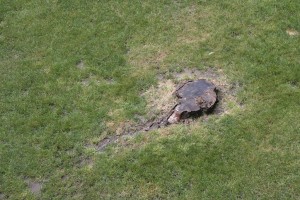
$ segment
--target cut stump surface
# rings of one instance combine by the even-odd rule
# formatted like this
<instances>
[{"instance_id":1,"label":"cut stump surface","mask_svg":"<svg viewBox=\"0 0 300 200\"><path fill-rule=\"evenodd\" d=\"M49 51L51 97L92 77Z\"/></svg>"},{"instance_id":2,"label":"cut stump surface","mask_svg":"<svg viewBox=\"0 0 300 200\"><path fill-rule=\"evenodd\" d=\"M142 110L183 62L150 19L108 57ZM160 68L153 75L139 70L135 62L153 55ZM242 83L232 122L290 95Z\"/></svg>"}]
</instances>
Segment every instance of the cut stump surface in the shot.
<instances>
[{"instance_id":1,"label":"cut stump surface","mask_svg":"<svg viewBox=\"0 0 300 200\"><path fill-rule=\"evenodd\" d=\"M216 88L214 84L207 81L208 80L200 79L202 80L190 81L189 81L183 84L178 87L175 93L178 98L179 98L179 102L174 108L173 112L168 119L168 122L172 124L172 123L176 123L180 121L183 117L183 114L195 112L209 111L208 110L213 107L217 100L217 97Z\"/></svg>"}]
</instances>

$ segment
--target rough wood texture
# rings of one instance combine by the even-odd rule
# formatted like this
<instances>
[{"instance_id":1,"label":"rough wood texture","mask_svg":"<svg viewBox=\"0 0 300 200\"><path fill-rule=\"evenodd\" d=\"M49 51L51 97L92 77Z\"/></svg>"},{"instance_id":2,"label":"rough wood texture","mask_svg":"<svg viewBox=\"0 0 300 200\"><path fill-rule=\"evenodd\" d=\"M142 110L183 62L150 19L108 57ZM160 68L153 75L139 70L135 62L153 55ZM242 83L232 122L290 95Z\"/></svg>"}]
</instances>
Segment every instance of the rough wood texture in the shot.
<instances>
[{"instance_id":1,"label":"rough wood texture","mask_svg":"<svg viewBox=\"0 0 300 200\"><path fill-rule=\"evenodd\" d=\"M168 122L172 124L173 123L178 123L183 116L183 113L187 113L198 112L206 111L213 107L217 100L216 88L215 85L207 81L208 80L200 79L202 80L190 81L189 81L183 84L178 87L175 93L178 98L179 98L179 102L175 107L173 111L173 112L168 119Z\"/></svg>"}]
</instances>

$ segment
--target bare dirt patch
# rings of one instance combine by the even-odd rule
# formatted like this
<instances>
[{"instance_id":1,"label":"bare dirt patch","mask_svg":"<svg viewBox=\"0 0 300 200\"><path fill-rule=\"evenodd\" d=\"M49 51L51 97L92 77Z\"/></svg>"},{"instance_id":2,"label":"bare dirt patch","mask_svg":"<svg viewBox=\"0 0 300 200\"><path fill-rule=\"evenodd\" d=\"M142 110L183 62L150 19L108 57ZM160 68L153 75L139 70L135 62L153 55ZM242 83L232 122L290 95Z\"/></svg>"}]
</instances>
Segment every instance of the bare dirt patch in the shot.
<instances>
[{"instance_id":1,"label":"bare dirt patch","mask_svg":"<svg viewBox=\"0 0 300 200\"><path fill-rule=\"evenodd\" d=\"M33 181L35 180L26 179L25 181L27 184L29 189L33 194L38 196L39 194L40 196L41 192L43 185L41 182Z\"/></svg>"},{"instance_id":2,"label":"bare dirt patch","mask_svg":"<svg viewBox=\"0 0 300 200\"><path fill-rule=\"evenodd\" d=\"M83 69L85 68L85 65L83 61L81 60L77 62L76 65L77 68L82 70Z\"/></svg>"},{"instance_id":3,"label":"bare dirt patch","mask_svg":"<svg viewBox=\"0 0 300 200\"><path fill-rule=\"evenodd\" d=\"M0 200L4 200L6 197L3 193L0 193Z\"/></svg>"}]
</instances>

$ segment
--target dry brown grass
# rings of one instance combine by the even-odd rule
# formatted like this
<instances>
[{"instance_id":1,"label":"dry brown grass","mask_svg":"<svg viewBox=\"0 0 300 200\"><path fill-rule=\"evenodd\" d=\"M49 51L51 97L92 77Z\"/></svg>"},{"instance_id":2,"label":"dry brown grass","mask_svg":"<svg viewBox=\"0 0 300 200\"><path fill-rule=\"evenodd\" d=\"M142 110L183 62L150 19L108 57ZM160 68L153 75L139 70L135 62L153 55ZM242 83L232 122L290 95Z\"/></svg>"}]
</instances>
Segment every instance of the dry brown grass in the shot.
<instances>
[{"instance_id":1,"label":"dry brown grass","mask_svg":"<svg viewBox=\"0 0 300 200\"><path fill-rule=\"evenodd\" d=\"M175 85L173 81L169 79L165 80L163 80L158 83L157 87L152 86L144 93L143 94L147 102L147 110L149 111L150 117L155 117L152 115L160 116L161 114L169 112L174 106L176 104L176 100L173 94L175 90Z\"/></svg>"},{"instance_id":2,"label":"dry brown grass","mask_svg":"<svg viewBox=\"0 0 300 200\"><path fill-rule=\"evenodd\" d=\"M290 36L299 36L300 34L297 30L293 29L290 29L286 30L286 33Z\"/></svg>"}]
</instances>

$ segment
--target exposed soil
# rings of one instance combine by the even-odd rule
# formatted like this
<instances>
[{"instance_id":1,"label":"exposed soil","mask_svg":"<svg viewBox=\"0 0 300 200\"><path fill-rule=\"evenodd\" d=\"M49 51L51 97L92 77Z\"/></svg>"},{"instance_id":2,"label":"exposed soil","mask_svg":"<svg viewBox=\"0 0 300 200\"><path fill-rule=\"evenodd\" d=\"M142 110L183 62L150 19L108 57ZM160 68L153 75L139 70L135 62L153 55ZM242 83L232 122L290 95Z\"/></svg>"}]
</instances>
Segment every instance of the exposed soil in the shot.
<instances>
[{"instance_id":1,"label":"exposed soil","mask_svg":"<svg viewBox=\"0 0 300 200\"><path fill-rule=\"evenodd\" d=\"M184 113L179 120L173 123L180 123L189 124L199 117L203 116L205 114L206 117L211 114L218 115L227 114L231 112L231 108L227 105L231 103L235 106L241 106L237 102L235 95L240 86L237 84L229 84L226 78L223 74L221 70L215 70L212 68L208 68L207 70L185 69L183 71L169 74L159 74L158 79L159 81L157 87L152 86L144 93L141 95L147 100L147 109L148 113L146 117L137 116L140 122L134 124L130 123L130 126L126 126L126 124L122 124L117 130L115 135L105 137L94 147L97 151L101 152L105 150L108 145L119 142L129 137L129 138L140 133L165 127L171 124L168 120L180 103L181 100L176 99L176 95L179 96L178 91L180 87L190 81L204 79L213 85L213 89L216 93L217 99L211 102L211 105L205 109L195 106L188 108L189 112L184 112L184 110L180 113ZM211 97L214 97L213 93Z\"/></svg>"},{"instance_id":2,"label":"exposed soil","mask_svg":"<svg viewBox=\"0 0 300 200\"><path fill-rule=\"evenodd\" d=\"M77 68L82 70L83 69L85 68L85 65L83 61L81 60L77 62L76 65Z\"/></svg>"},{"instance_id":3,"label":"exposed soil","mask_svg":"<svg viewBox=\"0 0 300 200\"><path fill-rule=\"evenodd\" d=\"M40 195L41 193L42 185L43 187L42 183L41 183L27 179L27 180L24 181L27 183L27 184L30 191L35 195Z\"/></svg>"},{"instance_id":4,"label":"exposed soil","mask_svg":"<svg viewBox=\"0 0 300 200\"><path fill-rule=\"evenodd\" d=\"M116 81L112 78L108 78L110 79L105 79L106 84L111 85L117 84L116 83Z\"/></svg>"},{"instance_id":5,"label":"exposed soil","mask_svg":"<svg viewBox=\"0 0 300 200\"><path fill-rule=\"evenodd\" d=\"M84 167L91 168L93 167L94 163L93 159L89 157L82 157L78 163L75 165L80 168Z\"/></svg>"}]
</instances>

